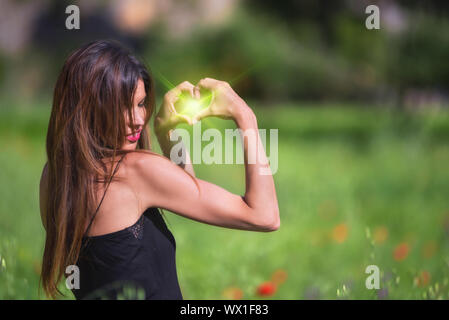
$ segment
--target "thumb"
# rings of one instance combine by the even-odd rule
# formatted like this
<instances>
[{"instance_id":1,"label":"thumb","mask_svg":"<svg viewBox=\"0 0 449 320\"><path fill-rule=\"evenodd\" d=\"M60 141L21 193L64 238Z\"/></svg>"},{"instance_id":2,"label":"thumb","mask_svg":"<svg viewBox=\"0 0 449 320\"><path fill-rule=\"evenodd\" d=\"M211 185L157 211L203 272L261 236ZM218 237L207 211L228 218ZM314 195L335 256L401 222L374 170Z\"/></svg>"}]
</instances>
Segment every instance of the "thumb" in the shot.
<instances>
[{"instance_id":1,"label":"thumb","mask_svg":"<svg viewBox=\"0 0 449 320\"><path fill-rule=\"evenodd\" d=\"M191 125L195 122L192 123L192 120L190 119L191 118L185 115L177 114L175 116L178 120L178 121L189 124L190 125Z\"/></svg>"},{"instance_id":2,"label":"thumb","mask_svg":"<svg viewBox=\"0 0 449 320\"><path fill-rule=\"evenodd\" d=\"M199 121L206 117L210 116L211 114L209 106L208 108L203 109L198 112L192 119L192 123L194 124Z\"/></svg>"}]
</instances>

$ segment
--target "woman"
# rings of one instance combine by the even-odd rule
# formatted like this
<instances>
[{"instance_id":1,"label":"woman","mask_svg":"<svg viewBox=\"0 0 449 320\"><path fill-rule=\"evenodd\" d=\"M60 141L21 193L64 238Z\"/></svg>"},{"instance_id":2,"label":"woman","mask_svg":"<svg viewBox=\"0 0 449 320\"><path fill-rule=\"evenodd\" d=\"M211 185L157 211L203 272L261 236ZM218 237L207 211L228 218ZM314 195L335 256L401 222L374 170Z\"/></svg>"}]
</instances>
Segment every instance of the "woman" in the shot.
<instances>
[{"instance_id":1,"label":"woman","mask_svg":"<svg viewBox=\"0 0 449 320\"><path fill-rule=\"evenodd\" d=\"M227 83L209 78L203 79L195 86L186 81L167 93L154 122L154 129L165 157L150 151L147 125L154 109L154 91L151 77L144 65L119 44L112 41L94 41L73 52L66 61L56 83L52 110L47 135L47 153L48 161L43 170L40 186L40 209L46 236L41 278L43 288L47 295L55 299L60 293L57 286L69 266L76 265L79 270L79 289L77 284L71 289L77 299L102 298L117 299L127 287L136 288L147 299L183 299L177 277L175 259L176 242L157 209L161 208L203 223L230 228L265 232L276 230L280 223L278 206L272 175L259 175L259 170L266 169L268 163L259 136L253 141L259 148L259 157L255 163L248 163L248 140L244 144L246 179L246 192L244 196L235 195L212 183L196 178L187 153L183 162L177 165L169 159L171 146L169 134L181 121L190 124L210 116L233 120L241 130L258 130L255 114ZM199 100L204 89L214 93L210 105L191 119L176 112L174 105L180 95L186 93Z\"/></svg>"}]
</instances>

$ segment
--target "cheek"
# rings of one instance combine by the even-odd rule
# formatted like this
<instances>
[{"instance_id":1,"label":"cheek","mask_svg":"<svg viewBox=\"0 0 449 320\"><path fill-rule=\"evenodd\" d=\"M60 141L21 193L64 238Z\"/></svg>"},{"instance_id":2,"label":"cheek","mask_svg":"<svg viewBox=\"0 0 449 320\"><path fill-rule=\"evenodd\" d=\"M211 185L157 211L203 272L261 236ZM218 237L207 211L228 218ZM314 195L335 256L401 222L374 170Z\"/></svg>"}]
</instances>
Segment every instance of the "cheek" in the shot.
<instances>
[{"instance_id":1,"label":"cheek","mask_svg":"<svg viewBox=\"0 0 449 320\"><path fill-rule=\"evenodd\" d=\"M142 107L140 107L138 113L139 111L139 115L142 120L145 120L146 118L147 112L146 108Z\"/></svg>"}]
</instances>

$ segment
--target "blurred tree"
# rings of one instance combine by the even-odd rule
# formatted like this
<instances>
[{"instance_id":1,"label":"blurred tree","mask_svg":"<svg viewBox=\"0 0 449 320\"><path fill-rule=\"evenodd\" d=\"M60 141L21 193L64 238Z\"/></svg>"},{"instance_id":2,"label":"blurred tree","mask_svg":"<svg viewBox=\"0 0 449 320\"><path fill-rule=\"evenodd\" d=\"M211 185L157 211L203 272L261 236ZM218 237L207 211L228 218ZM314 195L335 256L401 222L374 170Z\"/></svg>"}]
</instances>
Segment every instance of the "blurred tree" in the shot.
<instances>
[{"instance_id":1,"label":"blurred tree","mask_svg":"<svg viewBox=\"0 0 449 320\"><path fill-rule=\"evenodd\" d=\"M338 15L347 8L347 4L343 1L315 0L305 0L301 1L295 0L287 0L283 1L269 0L265 1L249 0L248 3L250 10L255 10L266 13L269 11L270 15L276 16L279 22L287 24L290 26L300 23L304 23L311 22L318 25L320 32L320 36L324 39L326 43L332 44L333 40L333 23L334 17Z\"/></svg>"}]
</instances>

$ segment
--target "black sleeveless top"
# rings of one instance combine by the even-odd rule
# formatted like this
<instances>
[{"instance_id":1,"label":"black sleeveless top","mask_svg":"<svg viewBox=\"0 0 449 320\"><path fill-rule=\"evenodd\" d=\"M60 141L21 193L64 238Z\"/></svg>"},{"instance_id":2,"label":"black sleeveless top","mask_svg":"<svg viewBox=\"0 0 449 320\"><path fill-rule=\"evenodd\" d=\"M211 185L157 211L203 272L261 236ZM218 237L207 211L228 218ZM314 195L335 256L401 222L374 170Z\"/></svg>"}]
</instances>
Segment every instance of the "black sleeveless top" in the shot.
<instances>
[{"instance_id":1,"label":"black sleeveless top","mask_svg":"<svg viewBox=\"0 0 449 320\"><path fill-rule=\"evenodd\" d=\"M134 225L118 231L102 235L89 237L83 236L82 247L77 264L79 269L80 283L79 289L71 289L77 299L149 299L166 300L182 300L183 298L178 282L175 257L176 249L176 242L157 208L148 208ZM104 195L92 219L91 223L103 200ZM117 165L113 175L117 169L122 158ZM91 228L89 224L85 234Z\"/></svg>"}]
</instances>

